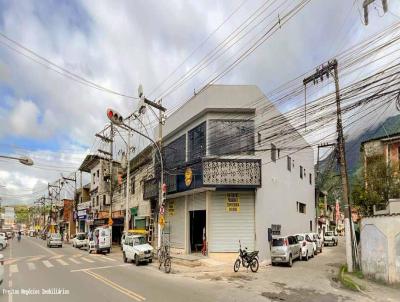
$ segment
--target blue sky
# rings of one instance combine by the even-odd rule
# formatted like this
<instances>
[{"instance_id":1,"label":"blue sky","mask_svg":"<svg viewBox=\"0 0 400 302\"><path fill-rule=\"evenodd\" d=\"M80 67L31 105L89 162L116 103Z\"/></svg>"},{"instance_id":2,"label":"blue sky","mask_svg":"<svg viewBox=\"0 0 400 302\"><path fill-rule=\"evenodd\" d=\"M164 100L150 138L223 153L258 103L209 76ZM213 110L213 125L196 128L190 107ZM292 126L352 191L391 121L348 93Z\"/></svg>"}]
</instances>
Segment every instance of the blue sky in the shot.
<instances>
[{"instance_id":1,"label":"blue sky","mask_svg":"<svg viewBox=\"0 0 400 302\"><path fill-rule=\"evenodd\" d=\"M0 31L18 42L59 65L96 83L129 95L136 95L138 85L142 83L148 95L153 98L163 96L162 91L198 62L251 14L265 2L256 0L214 1L60 1L0 1ZM73 81L17 53L4 45L7 41L0 36L0 154L31 155L37 164L36 168L29 169L16 163L0 161L0 184L8 186L0 192L10 202L18 201L31 202L37 194L28 196L20 192L35 192L45 184L58 178L61 171L73 171L88 152L97 148L99 143L94 140L94 134L106 124L105 110L109 107L118 108L123 115L136 109L137 101L97 90ZM335 1L313 0L306 7L236 68L217 82L225 84L256 84L267 94L276 87L313 68L346 48L400 20L399 1L389 1L390 13L383 16L379 3L370 9L370 26L364 26L360 18L362 1L339 0ZM162 99L166 107L171 108L185 100L213 74L221 69L228 59L248 43L245 38L241 44L235 45L223 56L190 80ZM268 18L271 22L284 15L285 10L298 1L279 0L266 2L271 14ZM160 83L200 45L197 50L159 90L149 93ZM201 43L239 6L237 12L204 43ZM253 34L264 29L266 23L255 28Z\"/></svg>"}]
</instances>

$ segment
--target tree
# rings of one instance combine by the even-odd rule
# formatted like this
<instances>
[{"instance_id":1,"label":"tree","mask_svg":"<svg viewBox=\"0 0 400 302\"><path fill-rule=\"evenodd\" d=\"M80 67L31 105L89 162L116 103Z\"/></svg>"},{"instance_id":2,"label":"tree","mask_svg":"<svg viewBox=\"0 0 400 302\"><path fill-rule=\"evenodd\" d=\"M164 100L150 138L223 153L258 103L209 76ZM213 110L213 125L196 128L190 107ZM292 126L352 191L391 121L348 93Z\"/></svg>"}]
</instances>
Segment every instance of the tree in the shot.
<instances>
[{"instance_id":1,"label":"tree","mask_svg":"<svg viewBox=\"0 0 400 302\"><path fill-rule=\"evenodd\" d=\"M379 155L380 156L369 157L365 166L356 173L352 188L352 194L353 204L359 208L362 215L373 215L373 205L381 205L386 206L390 198L399 198L400 194L399 181L399 171L397 163L395 164L387 163L384 157Z\"/></svg>"}]
</instances>

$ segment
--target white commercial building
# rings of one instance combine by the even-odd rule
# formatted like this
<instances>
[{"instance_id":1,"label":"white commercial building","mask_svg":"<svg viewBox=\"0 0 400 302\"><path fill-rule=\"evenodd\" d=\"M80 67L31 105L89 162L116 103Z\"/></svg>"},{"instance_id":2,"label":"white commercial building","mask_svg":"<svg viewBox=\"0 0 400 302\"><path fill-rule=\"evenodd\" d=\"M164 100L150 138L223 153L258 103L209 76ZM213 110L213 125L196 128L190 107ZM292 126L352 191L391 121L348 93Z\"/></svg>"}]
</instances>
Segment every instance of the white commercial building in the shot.
<instances>
[{"instance_id":1,"label":"white commercial building","mask_svg":"<svg viewBox=\"0 0 400 302\"><path fill-rule=\"evenodd\" d=\"M257 86L241 86L211 85L193 97L167 119L163 131L163 145L165 176L167 187L167 201L165 211L165 234L175 252L187 253L200 252L206 239L208 256L218 258L237 253L239 246L239 241L250 250L260 250L260 260L270 259L269 234L283 235L301 232L315 231L315 212L314 167L313 150L277 109L269 102ZM156 200L158 191L154 189L154 180L145 182L144 191L146 198ZM155 138L159 130L155 129ZM155 171L155 176L159 175L159 171Z\"/></svg>"}]
</instances>

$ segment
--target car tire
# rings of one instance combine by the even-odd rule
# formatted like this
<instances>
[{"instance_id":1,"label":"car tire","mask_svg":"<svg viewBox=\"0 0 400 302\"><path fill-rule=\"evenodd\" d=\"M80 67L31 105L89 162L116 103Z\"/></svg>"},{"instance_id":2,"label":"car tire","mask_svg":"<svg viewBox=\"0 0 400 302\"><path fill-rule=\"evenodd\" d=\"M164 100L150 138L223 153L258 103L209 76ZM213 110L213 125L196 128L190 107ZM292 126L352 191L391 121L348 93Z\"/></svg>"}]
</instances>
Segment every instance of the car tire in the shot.
<instances>
[{"instance_id":1,"label":"car tire","mask_svg":"<svg viewBox=\"0 0 400 302\"><path fill-rule=\"evenodd\" d=\"M139 266L140 262L139 264L139 259L137 255L135 255L135 265L138 266Z\"/></svg>"},{"instance_id":2,"label":"car tire","mask_svg":"<svg viewBox=\"0 0 400 302\"><path fill-rule=\"evenodd\" d=\"M293 265L292 255L289 255L289 258L288 265L290 267L294 266Z\"/></svg>"},{"instance_id":3,"label":"car tire","mask_svg":"<svg viewBox=\"0 0 400 302\"><path fill-rule=\"evenodd\" d=\"M316 248L314 251L314 255L317 255L318 254L318 250Z\"/></svg>"},{"instance_id":4,"label":"car tire","mask_svg":"<svg viewBox=\"0 0 400 302\"><path fill-rule=\"evenodd\" d=\"M124 252L123 255L123 262L126 263L128 262L128 260Z\"/></svg>"},{"instance_id":5,"label":"car tire","mask_svg":"<svg viewBox=\"0 0 400 302\"><path fill-rule=\"evenodd\" d=\"M306 252L305 261L308 261L309 260L308 251Z\"/></svg>"},{"instance_id":6,"label":"car tire","mask_svg":"<svg viewBox=\"0 0 400 302\"><path fill-rule=\"evenodd\" d=\"M150 259L149 258L148 263L152 263L152 259Z\"/></svg>"},{"instance_id":7,"label":"car tire","mask_svg":"<svg viewBox=\"0 0 400 302\"><path fill-rule=\"evenodd\" d=\"M278 265L274 262L271 262L272 267L273 266L274 266Z\"/></svg>"}]
</instances>

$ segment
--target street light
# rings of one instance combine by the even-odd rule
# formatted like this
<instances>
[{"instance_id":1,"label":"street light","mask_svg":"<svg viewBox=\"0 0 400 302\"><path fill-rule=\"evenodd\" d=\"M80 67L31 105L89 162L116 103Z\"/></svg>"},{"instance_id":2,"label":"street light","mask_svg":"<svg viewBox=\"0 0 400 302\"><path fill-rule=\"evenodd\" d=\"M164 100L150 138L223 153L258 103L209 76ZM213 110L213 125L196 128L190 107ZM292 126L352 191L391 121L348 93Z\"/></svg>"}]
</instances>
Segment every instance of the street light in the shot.
<instances>
[{"instance_id":1,"label":"street light","mask_svg":"<svg viewBox=\"0 0 400 302\"><path fill-rule=\"evenodd\" d=\"M161 185L162 187L164 182L163 177L164 171L164 167L161 149L160 148L158 144L150 137L149 136L144 134L133 128L129 125L125 124L122 115L120 114L116 111L112 109L107 109L107 116L113 124L114 124L122 128L129 129L127 130L132 131L146 138L152 142L155 145L159 155L160 161L161 170L161 174L160 179ZM159 206L162 207L164 206L164 194L159 194ZM161 228L160 224L158 224L158 225L159 238L160 240ZM127 218L127 214L126 212L126 216ZM159 244L157 245L160 245L160 241ZM130 146L127 147L130 148ZM129 163L129 158L128 161ZM129 173L128 176L129 178Z\"/></svg>"},{"instance_id":2,"label":"street light","mask_svg":"<svg viewBox=\"0 0 400 302\"><path fill-rule=\"evenodd\" d=\"M2 155L0 155L0 158L3 158L17 160L21 163L28 166L32 166L34 163L32 159L28 157L24 156L18 157L20 158L8 156Z\"/></svg>"}]
</instances>

